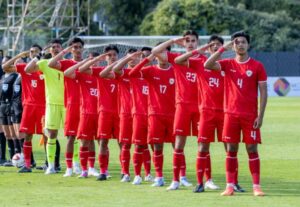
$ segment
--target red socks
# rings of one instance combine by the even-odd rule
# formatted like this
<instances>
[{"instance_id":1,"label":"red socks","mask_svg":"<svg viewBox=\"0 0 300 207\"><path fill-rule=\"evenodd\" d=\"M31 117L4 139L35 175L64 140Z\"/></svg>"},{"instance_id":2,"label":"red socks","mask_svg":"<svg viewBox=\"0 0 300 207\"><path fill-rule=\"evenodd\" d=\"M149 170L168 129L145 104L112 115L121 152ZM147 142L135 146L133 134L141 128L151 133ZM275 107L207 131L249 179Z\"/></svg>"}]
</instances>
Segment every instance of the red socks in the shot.
<instances>
[{"instance_id":1,"label":"red socks","mask_svg":"<svg viewBox=\"0 0 300 207\"><path fill-rule=\"evenodd\" d=\"M92 168L94 168L95 160L95 151L89 151L88 158L89 167Z\"/></svg>"},{"instance_id":2,"label":"red socks","mask_svg":"<svg viewBox=\"0 0 300 207\"><path fill-rule=\"evenodd\" d=\"M163 177L163 151L161 150L154 150L153 159L154 164L156 173L156 177Z\"/></svg>"},{"instance_id":3,"label":"red socks","mask_svg":"<svg viewBox=\"0 0 300 207\"><path fill-rule=\"evenodd\" d=\"M87 165L89 154L88 147L80 147L80 161L81 167L83 171L87 171Z\"/></svg>"},{"instance_id":4,"label":"red socks","mask_svg":"<svg viewBox=\"0 0 300 207\"><path fill-rule=\"evenodd\" d=\"M183 150L179 149L174 149L173 154L173 181L179 181L179 177L184 157L183 152Z\"/></svg>"},{"instance_id":5,"label":"red socks","mask_svg":"<svg viewBox=\"0 0 300 207\"><path fill-rule=\"evenodd\" d=\"M108 155L106 154L99 154L98 158L99 162L100 170L100 174L105 174L108 168Z\"/></svg>"},{"instance_id":6,"label":"red socks","mask_svg":"<svg viewBox=\"0 0 300 207\"><path fill-rule=\"evenodd\" d=\"M143 152L143 162L146 176L150 174L151 172L151 157L150 152L147 145L146 147L145 145L145 148Z\"/></svg>"},{"instance_id":7,"label":"red socks","mask_svg":"<svg viewBox=\"0 0 300 207\"><path fill-rule=\"evenodd\" d=\"M180 171L180 176L185 177L186 175L186 166L185 155L183 151L182 157Z\"/></svg>"},{"instance_id":8,"label":"red socks","mask_svg":"<svg viewBox=\"0 0 300 207\"><path fill-rule=\"evenodd\" d=\"M25 166L28 168L32 167L31 166L31 160L32 146L32 142L30 141L24 141L23 148L24 158L25 162Z\"/></svg>"},{"instance_id":9,"label":"red socks","mask_svg":"<svg viewBox=\"0 0 300 207\"><path fill-rule=\"evenodd\" d=\"M131 145L127 144L123 144L121 154L122 168L122 172L125 174L129 174L127 175L131 174L129 173L130 157L130 149Z\"/></svg>"},{"instance_id":10,"label":"red socks","mask_svg":"<svg viewBox=\"0 0 300 207\"><path fill-rule=\"evenodd\" d=\"M232 184L236 183L235 179L236 175L237 161L237 152L227 152L226 163L226 179L227 183Z\"/></svg>"},{"instance_id":11,"label":"red socks","mask_svg":"<svg viewBox=\"0 0 300 207\"><path fill-rule=\"evenodd\" d=\"M206 162L205 169L205 173L206 181L210 180L211 178L211 161L209 152L208 151Z\"/></svg>"},{"instance_id":12,"label":"red socks","mask_svg":"<svg viewBox=\"0 0 300 207\"><path fill-rule=\"evenodd\" d=\"M196 168L197 180L199 185L202 184L203 184L203 176L206 171L206 166L208 162L208 158L209 152L198 152L198 155L196 164Z\"/></svg>"},{"instance_id":13,"label":"red socks","mask_svg":"<svg viewBox=\"0 0 300 207\"><path fill-rule=\"evenodd\" d=\"M143 161L143 157L144 149L142 148L140 148L136 146L135 150L134 151L133 157L134 171L136 176L140 176L141 172L141 168Z\"/></svg>"},{"instance_id":14,"label":"red socks","mask_svg":"<svg viewBox=\"0 0 300 207\"><path fill-rule=\"evenodd\" d=\"M259 153L248 153L249 161L249 166L252 177L253 183L255 185L259 185L260 183L260 160L258 154Z\"/></svg>"},{"instance_id":15,"label":"red socks","mask_svg":"<svg viewBox=\"0 0 300 207\"><path fill-rule=\"evenodd\" d=\"M65 155L65 160L67 168L72 168L73 155L74 154L70 152L66 152Z\"/></svg>"}]
</instances>

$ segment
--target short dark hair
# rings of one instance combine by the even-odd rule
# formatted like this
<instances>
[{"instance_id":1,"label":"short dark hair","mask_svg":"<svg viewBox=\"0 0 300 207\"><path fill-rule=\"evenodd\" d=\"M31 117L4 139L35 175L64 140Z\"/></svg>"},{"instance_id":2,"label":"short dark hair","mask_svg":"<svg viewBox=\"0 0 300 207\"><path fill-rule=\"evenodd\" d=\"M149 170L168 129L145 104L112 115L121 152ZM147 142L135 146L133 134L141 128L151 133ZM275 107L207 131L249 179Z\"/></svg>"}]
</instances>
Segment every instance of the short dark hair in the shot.
<instances>
[{"instance_id":1,"label":"short dark hair","mask_svg":"<svg viewBox=\"0 0 300 207\"><path fill-rule=\"evenodd\" d=\"M96 57L100 55L100 53L98 52L92 52L88 53L93 57Z\"/></svg>"},{"instance_id":2,"label":"short dark hair","mask_svg":"<svg viewBox=\"0 0 300 207\"><path fill-rule=\"evenodd\" d=\"M105 47L104 50L105 53L110 52L108 51L112 50L116 51L117 54L119 54L119 50L117 46L115 45L109 45Z\"/></svg>"},{"instance_id":3,"label":"short dark hair","mask_svg":"<svg viewBox=\"0 0 300 207\"><path fill-rule=\"evenodd\" d=\"M162 41L160 42L159 42L155 45L157 46L165 42ZM171 46L168 46L166 49L166 50L171 51Z\"/></svg>"},{"instance_id":4,"label":"short dark hair","mask_svg":"<svg viewBox=\"0 0 300 207\"><path fill-rule=\"evenodd\" d=\"M83 46L84 46L84 42L81 38L77 37L75 37L69 42L69 46L70 46L76 43L81 43L82 45Z\"/></svg>"},{"instance_id":5,"label":"short dark hair","mask_svg":"<svg viewBox=\"0 0 300 207\"><path fill-rule=\"evenodd\" d=\"M129 48L126 52L126 54L129 54L139 51L135 48Z\"/></svg>"},{"instance_id":6,"label":"short dark hair","mask_svg":"<svg viewBox=\"0 0 300 207\"><path fill-rule=\"evenodd\" d=\"M145 46L141 48L141 51L150 51L151 53L152 49L153 48Z\"/></svg>"},{"instance_id":7,"label":"short dark hair","mask_svg":"<svg viewBox=\"0 0 300 207\"><path fill-rule=\"evenodd\" d=\"M54 39L50 41L50 44L58 44L62 45L62 40L60 39Z\"/></svg>"},{"instance_id":8,"label":"short dark hair","mask_svg":"<svg viewBox=\"0 0 300 207\"><path fill-rule=\"evenodd\" d=\"M41 51L43 50L41 46L37 44L34 44L30 47L33 48L34 47L39 48L40 52Z\"/></svg>"},{"instance_id":9,"label":"short dark hair","mask_svg":"<svg viewBox=\"0 0 300 207\"><path fill-rule=\"evenodd\" d=\"M212 43L211 42L216 40L220 42L222 44L224 44L224 39L220 36L213 34L215 35L211 35L208 41L208 43Z\"/></svg>"},{"instance_id":10,"label":"short dark hair","mask_svg":"<svg viewBox=\"0 0 300 207\"><path fill-rule=\"evenodd\" d=\"M231 35L231 40L232 42L235 38L239 37L243 37L246 38L246 39L249 45L250 43L250 38L249 34L245 33L247 32L241 31L237 31L239 32L235 32L235 33Z\"/></svg>"},{"instance_id":11,"label":"short dark hair","mask_svg":"<svg viewBox=\"0 0 300 207\"><path fill-rule=\"evenodd\" d=\"M191 35L196 36L196 39L199 39L199 37L198 33L194 30L188 30L183 33L183 37L188 36L186 35Z\"/></svg>"}]
</instances>

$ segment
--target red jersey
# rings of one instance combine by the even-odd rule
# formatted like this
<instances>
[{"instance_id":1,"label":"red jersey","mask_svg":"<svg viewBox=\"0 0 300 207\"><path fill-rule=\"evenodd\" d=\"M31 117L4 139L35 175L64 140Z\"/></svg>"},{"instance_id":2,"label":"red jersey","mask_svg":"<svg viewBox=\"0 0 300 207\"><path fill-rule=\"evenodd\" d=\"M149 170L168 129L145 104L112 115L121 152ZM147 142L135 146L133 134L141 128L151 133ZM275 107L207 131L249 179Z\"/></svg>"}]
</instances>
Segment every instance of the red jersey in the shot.
<instances>
[{"instance_id":1,"label":"red jersey","mask_svg":"<svg viewBox=\"0 0 300 207\"><path fill-rule=\"evenodd\" d=\"M131 114L132 106L131 94L130 79L128 74L130 70L131 69L123 69L123 73L120 75L116 74L116 80L118 80L118 95L119 97L118 102L119 114Z\"/></svg>"},{"instance_id":2,"label":"red jersey","mask_svg":"<svg viewBox=\"0 0 300 207\"><path fill-rule=\"evenodd\" d=\"M180 103L191 104L198 104L198 99L197 76L195 70L194 70L189 67L181 65L179 65L174 62L175 58L181 55L180 53L173 53L167 52L168 62L172 64L174 68L174 73L176 81L175 80L176 98L176 104ZM206 56L200 55L198 57L193 59L201 59Z\"/></svg>"},{"instance_id":3,"label":"red jersey","mask_svg":"<svg viewBox=\"0 0 300 207\"><path fill-rule=\"evenodd\" d=\"M81 114L97 114L97 103L98 95L97 82L96 78L87 74L81 73L78 70L76 73L76 78L79 82L81 95L80 96L80 106L81 106L80 110Z\"/></svg>"},{"instance_id":4,"label":"red jersey","mask_svg":"<svg viewBox=\"0 0 300 207\"><path fill-rule=\"evenodd\" d=\"M134 77L139 75L135 75L136 70L140 72L140 76L147 80L149 86L148 109L148 115L163 115L174 116L175 110L175 82L174 69L171 65L168 69L162 69L157 66L151 66L143 67L150 61L147 59L145 59L133 69L130 74Z\"/></svg>"},{"instance_id":5,"label":"red jersey","mask_svg":"<svg viewBox=\"0 0 300 207\"><path fill-rule=\"evenodd\" d=\"M206 69L204 67L204 62L207 60L203 58L204 59L189 59L189 67L193 69L194 69L197 74L197 78L198 88L200 93L201 99L200 106L200 110L210 109L215 110L223 110L224 85L224 71L218 71Z\"/></svg>"},{"instance_id":6,"label":"red jersey","mask_svg":"<svg viewBox=\"0 0 300 207\"><path fill-rule=\"evenodd\" d=\"M16 68L18 73L20 74L22 79L21 83L22 91L22 104L25 105L29 105L44 106L45 104L45 88L43 74L39 72L31 73L26 73L24 70L26 66L26 63L19 63L21 64L16 64Z\"/></svg>"},{"instance_id":7,"label":"red jersey","mask_svg":"<svg viewBox=\"0 0 300 207\"><path fill-rule=\"evenodd\" d=\"M246 61L241 63L236 61L235 59L227 59L219 61L220 66L221 70L225 72L224 87L225 92L224 103L224 112L233 114L242 115L251 115L257 116L258 102L258 82L267 82L267 77L266 72L262 63L251 58Z\"/></svg>"},{"instance_id":8,"label":"red jersey","mask_svg":"<svg viewBox=\"0 0 300 207\"><path fill-rule=\"evenodd\" d=\"M132 114L148 115L148 98L149 90L147 81L143 78L131 78L130 81L132 91L131 96L132 94L132 103L133 105L132 110Z\"/></svg>"},{"instance_id":9,"label":"red jersey","mask_svg":"<svg viewBox=\"0 0 300 207\"><path fill-rule=\"evenodd\" d=\"M69 104L80 104L80 88L78 82L78 80L69 78L68 77L64 77L64 81L65 89L64 93L65 95L65 106ZM60 60L61 68L60 70L63 72L73 65L77 64L77 62L73 60L70 59Z\"/></svg>"},{"instance_id":10,"label":"red jersey","mask_svg":"<svg viewBox=\"0 0 300 207\"><path fill-rule=\"evenodd\" d=\"M96 77L98 90L99 93L98 98L98 111L111 112L117 113L118 112L117 107L117 100L118 96L117 81L114 79L110 79L100 78L99 73L105 68L103 67L91 67L93 76Z\"/></svg>"}]
</instances>

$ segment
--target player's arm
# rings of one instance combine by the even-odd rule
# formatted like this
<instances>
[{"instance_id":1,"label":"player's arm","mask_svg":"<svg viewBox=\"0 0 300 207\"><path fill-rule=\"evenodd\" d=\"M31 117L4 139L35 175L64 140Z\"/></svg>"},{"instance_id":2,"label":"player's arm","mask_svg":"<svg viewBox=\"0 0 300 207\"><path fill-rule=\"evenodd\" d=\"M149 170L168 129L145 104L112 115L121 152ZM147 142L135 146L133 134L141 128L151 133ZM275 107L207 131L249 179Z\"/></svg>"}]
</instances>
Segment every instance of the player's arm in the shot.
<instances>
[{"instance_id":1,"label":"player's arm","mask_svg":"<svg viewBox=\"0 0 300 207\"><path fill-rule=\"evenodd\" d=\"M39 66L37 64L38 60L39 62L38 58L34 58L26 65L25 69L24 69L26 73L30 73L37 72L39 70Z\"/></svg>"},{"instance_id":2,"label":"player's arm","mask_svg":"<svg viewBox=\"0 0 300 207\"><path fill-rule=\"evenodd\" d=\"M91 58L86 58L88 59L85 59L70 67L64 72L64 76L72 79L75 79L76 75L75 73L76 69L77 69L83 65L87 62L91 60Z\"/></svg>"},{"instance_id":3,"label":"player's arm","mask_svg":"<svg viewBox=\"0 0 300 207\"><path fill-rule=\"evenodd\" d=\"M104 61L106 56L109 54L107 53L103 54L102 54L94 58L89 60L79 67L79 72L84 73L90 74L91 76L92 72L92 71L90 67L100 61Z\"/></svg>"},{"instance_id":4,"label":"player's arm","mask_svg":"<svg viewBox=\"0 0 300 207\"><path fill-rule=\"evenodd\" d=\"M143 67L150 62L154 60L155 56L152 54L142 60L139 64L137 64L134 68L130 70L129 75L131 77L140 77L141 75L141 73L140 73Z\"/></svg>"},{"instance_id":5,"label":"player's arm","mask_svg":"<svg viewBox=\"0 0 300 207\"><path fill-rule=\"evenodd\" d=\"M100 72L99 76L103 78L112 79L116 78L115 77L115 74L113 72L113 67L118 63L116 62L113 63L107 66Z\"/></svg>"},{"instance_id":6,"label":"player's arm","mask_svg":"<svg viewBox=\"0 0 300 207\"><path fill-rule=\"evenodd\" d=\"M188 52L185 53L179 56L174 60L176 64L183 65L187 65L188 61L189 58L195 55L201 54L204 55L206 50L209 48L212 43L208 44L206 44L192 51Z\"/></svg>"},{"instance_id":7,"label":"player's arm","mask_svg":"<svg viewBox=\"0 0 300 207\"><path fill-rule=\"evenodd\" d=\"M263 82L259 82L258 85L259 90L260 94L260 104L258 117L256 119L253 127L256 129L260 128L262 126L265 110L267 103L268 94L267 91L267 82L265 81Z\"/></svg>"},{"instance_id":8,"label":"player's arm","mask_svg":"<svg viewBox=\"0 0 300 207\"><path fill-rule=\"evenodd\" d=\"M220 57L224 51L228 50L232 47L233 43L233 41L231 41L227 43L222 47L217 50L219 51L217 51L208 58L204 64L204 67L207 69L216 70L220 70L221 68L219 64L218 62L217 64L217 60L221 59L220 58Z\"/></svg>"},{"instance_id":9,"label":"player's arm","mask_svg":"<svg viewBox=\"0 0 300 207\"><path fill-rule=\"evenodd\" d=\"M136 57L141 55L141 51L136 51L138 52L135 52L126 56L126 57L118 61L118 62L113 68L113 70L116 74L121 75L123 73L123 69L128 62L133 59L136 58Z\"/></svg>"},{"instance_id":10,"label":"player's arm","mask_svg":"<svg viewBox=\"0 0 300 207\"><path fill-rule=\"evenodd\" d=\"M51 59L50 60L48 63L48 66L55 69L60 70L61 70L61 65L59 61L63 59L64 55L65 55L71 51L72 47L73 46L70 46L68 47L63 50L58 54Z\"/></svg>"},{"instance_id":11,"label":"player's arm","mask_svg":"<svg viewBox=\"0 0 300 207\"><path fill-rule=\"evenodd\" d=\"M11 68L12 65L15 65L16 67L17 61L17 60L23 57L28 57L29 55L29 51L25 51L19 54L7 61L2 65L2 68L7 71Z\"/></svg>"}]
</instances>

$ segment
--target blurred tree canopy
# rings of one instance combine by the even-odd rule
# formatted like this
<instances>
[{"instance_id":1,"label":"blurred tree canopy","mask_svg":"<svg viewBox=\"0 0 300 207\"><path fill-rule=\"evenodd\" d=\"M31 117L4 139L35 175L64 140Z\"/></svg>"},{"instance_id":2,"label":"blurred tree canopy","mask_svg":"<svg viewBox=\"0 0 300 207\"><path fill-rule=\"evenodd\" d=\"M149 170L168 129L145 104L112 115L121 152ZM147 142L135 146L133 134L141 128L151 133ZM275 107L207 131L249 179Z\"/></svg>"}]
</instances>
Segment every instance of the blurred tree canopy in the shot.
<instances>
[{"instance_id":1,"label":"blurred tree canopy","mask_svg":"<svg viewBox=\"0 0 300 207\"><path fill-rule=\"evenodd\" d=\"M300 50L300 19L299 17L300 5L297 1L277 0L263 0L259 1L249 0L228 0L224 1L218 0L163 0L157 6L155 10L147 15L140 26L140 32L144 35L171 35L180 34L187 29L193 29L197 31L202 35L209 35L215 33L225 35L229 35L236 31L243 30L247 31L252 37L251 44L254 50L271 51L275 51Z\"/></svg>"}]
</instances>

